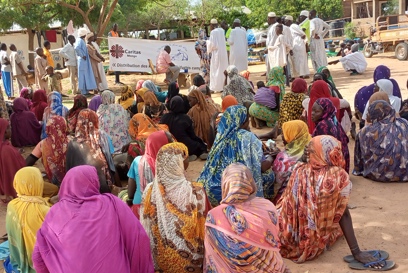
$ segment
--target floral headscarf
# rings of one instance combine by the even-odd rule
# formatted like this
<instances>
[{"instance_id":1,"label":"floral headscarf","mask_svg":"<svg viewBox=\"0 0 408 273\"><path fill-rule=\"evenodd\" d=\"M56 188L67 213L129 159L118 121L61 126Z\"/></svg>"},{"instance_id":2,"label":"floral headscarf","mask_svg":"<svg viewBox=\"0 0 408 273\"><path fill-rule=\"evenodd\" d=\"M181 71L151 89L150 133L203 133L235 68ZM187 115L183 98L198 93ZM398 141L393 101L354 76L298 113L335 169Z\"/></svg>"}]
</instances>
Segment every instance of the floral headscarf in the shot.
<instances>
[{"instance_id":1,"label":"floral headscarf","mask_svg":"<svg viewBox=\"0 0 408 273\"><path fill-rule=\"evenodd\" d=\"M284 72L282 67L273 67L269 72L267 86L278 86L280 90L280 99L282 100L285 93L285 77Z\"/></svg>"}]
</instances>

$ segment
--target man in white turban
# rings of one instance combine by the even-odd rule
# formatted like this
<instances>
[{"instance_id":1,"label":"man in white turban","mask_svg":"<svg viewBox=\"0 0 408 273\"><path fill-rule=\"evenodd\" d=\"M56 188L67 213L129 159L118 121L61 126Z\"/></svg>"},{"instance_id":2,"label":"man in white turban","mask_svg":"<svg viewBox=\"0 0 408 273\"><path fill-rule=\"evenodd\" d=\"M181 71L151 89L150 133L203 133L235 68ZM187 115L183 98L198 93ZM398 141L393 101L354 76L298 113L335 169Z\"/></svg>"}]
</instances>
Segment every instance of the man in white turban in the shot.
<instances>
[{"instance_id":1,"label":"man in white turban","mask_svg":"<svg viewBox=\"0 0 408 273\"><path fill-rule=\"evenodd\" d=\"M207 42L207 50L208 54L212 53L210 68L210 90L214 92L222 92L224 85L224 78L225 80L224 72L228 66L228 59L225 38L225 33L224 29L218 26L218 22L215 18L210 21L212 30L210 34L210 38Z\"/></svg>"},{"instance_id":2,"label":"man in white turban","mask_svg":"<svg viewBox=\"0 0 408 273\"><path fill-rule=\"evenodd\" d=\"M239 19L235 19L233 24L233 28L230 35L228 39L228 43L230 46L230 52L229 61L230 65L235 65L240 73L248 69L248 43L245 30L241 28L241 22Z\"/></svg>"}]
</instances>

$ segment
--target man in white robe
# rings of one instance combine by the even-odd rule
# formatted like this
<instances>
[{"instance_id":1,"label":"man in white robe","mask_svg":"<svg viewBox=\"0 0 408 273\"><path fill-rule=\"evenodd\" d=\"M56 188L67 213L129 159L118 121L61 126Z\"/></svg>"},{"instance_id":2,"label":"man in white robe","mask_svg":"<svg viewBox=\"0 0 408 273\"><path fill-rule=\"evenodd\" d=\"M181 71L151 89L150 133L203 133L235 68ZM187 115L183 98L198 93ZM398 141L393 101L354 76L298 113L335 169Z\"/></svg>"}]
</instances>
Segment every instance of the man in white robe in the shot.
<instances>
[{"instance_id":1,"label":"man in white robe","mask_svg":"<svg viewBox=\"0 0 408 273\"><path fill-rule=\"evenodd\" d=\"M287 26L290 27L291 32L293 39L293 47L292 52L294 53L288 57L291 63L291 78L303 77L308 76L310 73L308 66L308 56L306 50L306 46L305 42L306 36L305 32L296 24L293 24L293 18L288 16L287 16L285 21Z\"/></svg>"},{"instance_id":2,"label":"man in white robe","mask_svg":"<svg viewBox=\"0 0 408 273\"><path fill-rule=\"evenodd\" d=\"M276 21L276 14L273 12L269 12L268 15L267 22L269 26L268 29L266 41L266 48L265 52L268 54L266 60L266 66L267 74L268 74L270 69L269 60L269 59L273 57L269 57L269 53L268 48L269 45L274 45L277 38L275 28L278 24Z\"/></svg>"},{"instance_id":3,"label":"man in white robe","mask_svg":"<svg viewBox=\"0 0 408 273\"><path fill-rule=\"evenodd\" d=\"M310 23L310 51L312 63L316 72L321 66L327 66L327 59L325 46L324 41L324 37L329 32L330 26L325 22L319 18L316 18L316 11L312 10L309 15Z\"/></svg>"},{"instance_id":4,"label":"man in white robe","mask_svg":"<svg viewBox=\"0 0 408 273\"><path fill-rule=\"evenodd\" d=\"M210 90L214 92L222 92L223 90L225 77L224 73L228 66L228 59L225 38L225 31L219 27L216 19L211 19L211 25L212 31L211 31L209 40L207 40L207 53L212 54L210 68Z\"/></svg>"},{"instance_id":5,"label":"man in white robe","mask_svg":"<svg viewBox=\"0 0 408 273\"><path fill-rule=\"evenodd\" d=\"M364 54L358 50L359 45L358 44L354 44L351 48L351 53L335 61L329 62L329 64L335 64L339 62L341 62L345 71L349 71L352 73L349 75L357 75L362 73L366 71L367 65Z\"/></svg>"},{"instance_id":6,"label":"man in white robe","mask_svg":"<svg viewBox=\"0 0 408 273\"><path fill-rule=\"evenodd\" d=\"M230 45L230 49L229 64L236 66L239 72L244 71L248 69L248 43L246 35L246 31L241 27L241 23L239 19L235 19L233 24L233 28L230 35L228 39L228 44Z\"/></svg>"},{"instance_id":7,"label":"man in white robe","mask_svg":"<svg viewBox=\"0 0 408 273\"><path fill-rule=\"evenodd\" d=\"M281 22L283 26L283 35L284 41L286 48L286 54L287 63L285 68L286 84L289 88L290 84L290 79L292 78L291 73L291 62L289 62L289 56L294 53L292 52L293 46L293 39L290 28L285 24L286 20L286 18L288 18L293 21L293 17L289 15L285 15L287 16L283 16Z\"/></svg>"},{"instance_id":8,"label":"man in white robe","mask_svg":"<svg viewBox=\"0 0 408 273\"><path fill-rule=\"evenodd\" d=\"M270 68L271 69L278 66L282 67L286 66L287 62L287 57L286 59L287 51L287 47L284 39L283 32L283 25L279 24L277 25L276 25L274 29L275 29L277 38L275 39L274 44L270 44L273 42L272 41L271 39L269 46L268 44L268 60Z\"/></svg>"}]
</instances>

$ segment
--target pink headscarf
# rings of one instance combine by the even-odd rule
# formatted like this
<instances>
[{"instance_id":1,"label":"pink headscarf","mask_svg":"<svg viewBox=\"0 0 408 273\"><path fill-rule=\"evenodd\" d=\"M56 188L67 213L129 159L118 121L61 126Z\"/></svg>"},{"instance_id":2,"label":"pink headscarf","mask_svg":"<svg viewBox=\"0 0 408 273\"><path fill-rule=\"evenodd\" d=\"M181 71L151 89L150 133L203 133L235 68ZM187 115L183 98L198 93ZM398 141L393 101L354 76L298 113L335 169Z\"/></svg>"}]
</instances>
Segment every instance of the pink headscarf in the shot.
<instances>
[{"instance_id":1,"label":"pink headscarf","mask_svg":"<svg viewBox=\"0 0 408 273\"><path fill-rule=\"evenodd\" d=\"M139 80L136 85L135 91L136 91L142 88L144 86L142 86L144 82L144 80Z\"/></svg>"},{"instance_id":2,"label":"pink headscarf","mask_svg":"<svg viewBox=\"0 0 408 273\"><path fill-rule=\"evenodd\" d=\"M41 228L37 234L37 240L33 255L33 263L37 273L41 273L50 271L58 273L67 272L97 272L101 273L120 272L126 273L137 272L143 272L154 273L154 268L150 248L150 240L140 223L126 204L115 196L110 194L100 194L98 176L95 167L83 165L70 169L63 180L59 194L60 201L51 208Z\"/></svg>"}]
</instances>

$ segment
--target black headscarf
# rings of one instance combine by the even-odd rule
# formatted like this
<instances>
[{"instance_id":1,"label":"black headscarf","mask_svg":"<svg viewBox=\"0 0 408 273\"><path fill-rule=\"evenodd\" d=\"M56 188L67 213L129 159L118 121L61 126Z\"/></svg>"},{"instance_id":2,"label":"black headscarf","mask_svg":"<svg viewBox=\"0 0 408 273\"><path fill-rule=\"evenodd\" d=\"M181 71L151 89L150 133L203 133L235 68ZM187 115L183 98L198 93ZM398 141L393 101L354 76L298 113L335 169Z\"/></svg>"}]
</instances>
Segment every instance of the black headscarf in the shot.
<instances>
[{"instance_id":1,"label":"black headscarf","mask_svg":"<svg viewBox=\"0 0 408 273\"><path fill-rule=\"evenodd\" d=\"M193 84L198 87L200 87L200 86L205 84L205 82L204 78L200 75L196 75L193 79Z\"/></svg>"},{"instance_id":2,"label":"black headscarf","mask_svg":"<svg viewBox=\"0 0 408 273\"><path fill-rule=\"evenodd\" d=\"M168 91L168 102L170 102L172 98L178 95L180 90L177 84L178 83L173 82L169 84Z\"/></svg>"}]
</instances>

